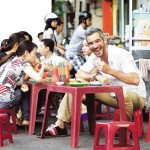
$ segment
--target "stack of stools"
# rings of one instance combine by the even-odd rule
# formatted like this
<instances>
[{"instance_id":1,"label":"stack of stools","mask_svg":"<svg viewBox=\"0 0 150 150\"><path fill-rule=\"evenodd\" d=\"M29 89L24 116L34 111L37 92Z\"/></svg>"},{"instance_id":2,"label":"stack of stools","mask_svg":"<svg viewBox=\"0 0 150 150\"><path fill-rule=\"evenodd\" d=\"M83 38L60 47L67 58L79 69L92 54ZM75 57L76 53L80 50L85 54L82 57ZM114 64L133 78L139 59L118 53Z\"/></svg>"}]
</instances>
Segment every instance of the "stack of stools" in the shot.
<instances>
[{"instance_id":1,"label":"stack of stools","mask_svg":"<svg viewBox=\"0 0 150 150\"><path fill-rule=\"evenodd\" d=\"M10 143L14 143L13 142L12 136L10 123L8 114L0 114L0 147L4 146L3 145L3 141L7 139L8 139Z\"/></svg>"},{"instance_id":2,"label":"stack of stools","mask_svg":"<svg viewBox=\"0 0 150 150\"><path fill-rule=\"evenodd\" d=\"M11 116L13 123L11 126L11 130L13 130L15 134L19 133L17 132L16 119L15 113L14 109L0 109L0 114L7 113Z\"/></svg>"},{"instance_id":3,"label":"stack of stools","mask_svg":"<svg viewBox=\"0 0 150 150\"><path fill-rule=\"evenodd\" d=\"M134 110L133 113L134 122L135 122L137 129L138 133L138 137L142 137L143 133L144 135L144 130L143 119L142 110ZM119 121L120 120L119 109L115 109L114 114L113 121Z\"/></svg>"},{"instance_id":4,"label":"stack of stools","mask_svg":"<svg viewBox=\"0 0 150 150\"><path fill-rule=\"evenodd\" d=\"M101 150L99 149L106 150L140 150L138 137L137 132L136 126L134 122L119 121L117 122L100 122L96 124L95 134L94 145L93 150ZM100 141L100 134L101 134L103 129L104 129L105 135L105 143L104 145L100 145L99 143ZM119 144L114 144L114 139L115 135L118 131ZM133 141L134 141L134 145L129 144L131 143L129 135L131 135L128 133L132 133Z\"/></svg>"}]
</instances>

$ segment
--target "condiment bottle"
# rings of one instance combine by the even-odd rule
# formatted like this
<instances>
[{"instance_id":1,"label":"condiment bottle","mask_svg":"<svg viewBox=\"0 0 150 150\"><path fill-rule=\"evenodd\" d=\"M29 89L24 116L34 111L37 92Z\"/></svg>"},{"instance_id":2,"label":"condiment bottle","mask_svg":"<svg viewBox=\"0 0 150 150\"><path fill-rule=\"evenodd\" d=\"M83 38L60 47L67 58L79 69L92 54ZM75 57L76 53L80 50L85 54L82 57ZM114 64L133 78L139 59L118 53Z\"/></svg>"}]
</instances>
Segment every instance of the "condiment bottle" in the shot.
<instances>
[{"instance_id":1,"label":"condiment bottle","mask_svg":"<svg viewBox=\"0 0 150 150\"><path fill-rule=\"evenodd\" d=\"M60 80L58 72L58 66L57 68L56 64L54 64L53 69L52 82L53 85L56 85L56 82L59 82Z\"/></svg>"}]
</instances>

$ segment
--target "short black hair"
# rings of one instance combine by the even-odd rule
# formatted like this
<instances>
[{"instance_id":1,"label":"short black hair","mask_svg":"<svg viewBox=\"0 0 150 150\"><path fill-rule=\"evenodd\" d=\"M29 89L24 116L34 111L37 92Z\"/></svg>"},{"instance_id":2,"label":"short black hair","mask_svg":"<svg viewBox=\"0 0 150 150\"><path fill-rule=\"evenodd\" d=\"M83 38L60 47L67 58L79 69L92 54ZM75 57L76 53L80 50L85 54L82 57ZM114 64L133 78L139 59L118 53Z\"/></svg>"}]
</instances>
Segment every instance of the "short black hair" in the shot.
<instances>
[{"instance_id":1,"label":"short black hair","mask_svg":"<svg viewBox=\"0 0 150 150\"><path fill-rule=\"evenodd\" d=\"M49 47L50 50L53 54L54 48L54 41L50 39L42 39L41 43L42 42L43 42L45 46L45 47Z\"/></svg>"},{"instance_id":2,"label":"short black hair","mask_svg":"<svg viewBox=\"0 0 150 150\"><path fill-rule=\"evenodd\" d=\"M59 26L64 23L59 19L58 18L57 26Z\"/></svg>"},{"instance_id":3,"label":"short black hair","mask_svg":"<svg viewBox=\"0 0 150 150\"><path fill-rule=\"evenodd\" d=\"M41 33L38 33L38 39L40 35L43 35L43 32L39 32Z\"/></svg>"}]
</instances>

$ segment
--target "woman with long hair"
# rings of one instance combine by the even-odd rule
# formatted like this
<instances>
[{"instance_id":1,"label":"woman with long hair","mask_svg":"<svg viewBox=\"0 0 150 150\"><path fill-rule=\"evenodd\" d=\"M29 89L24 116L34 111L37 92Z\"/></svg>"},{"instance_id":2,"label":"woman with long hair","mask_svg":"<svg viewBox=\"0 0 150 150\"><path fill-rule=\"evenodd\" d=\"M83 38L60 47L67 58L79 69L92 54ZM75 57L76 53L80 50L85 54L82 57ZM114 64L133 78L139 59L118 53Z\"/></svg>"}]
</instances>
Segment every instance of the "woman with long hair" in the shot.
<instances>
[{"instance_id":1,"label":"woman with long hair","mask_svg":"<svg viewBox=\"0 0 150 150\"><path fill-rule=\"evenodd\" d=\"M11 53L15 53L18 47L18 45L21 41L25 40L25 37L20 33L12 33L9 37L6 43L6 46L1 48L0 56L0 60L4 57L10 54ZM7 60L6 58L5 60Z\"/></svg>"},{"instance_id":2,"label":"woman with long hair","mask_svg":"<svg viewBox=\"0 0 150 150\"><path fill-rule=\"evenodd\" d=\"M0 109L3 108L10 109L17 105L19 102L21 98L21 94L23 94L19 91L26 92L28 91L28 87L24 82L26 74L28 76L35 81L40 83L42 80L44 72L45 65L42 65L42 66L39 72L36 72L33 68L32 66L35 66L37 57L36 56L36 51L37 47L33 42L26 40L23 41L19 43L17 51L15 53L11 53L8 55L9 59L7 62L3 63L3 60L1 60L0 75ZM28 122L29 116L29 112L25 112L27 113L23 113L23 122L24 120L26 122L22 124L28 124L27 120ZM29 106L24 106L27 107Z\"/></svg>"}]
</instances>

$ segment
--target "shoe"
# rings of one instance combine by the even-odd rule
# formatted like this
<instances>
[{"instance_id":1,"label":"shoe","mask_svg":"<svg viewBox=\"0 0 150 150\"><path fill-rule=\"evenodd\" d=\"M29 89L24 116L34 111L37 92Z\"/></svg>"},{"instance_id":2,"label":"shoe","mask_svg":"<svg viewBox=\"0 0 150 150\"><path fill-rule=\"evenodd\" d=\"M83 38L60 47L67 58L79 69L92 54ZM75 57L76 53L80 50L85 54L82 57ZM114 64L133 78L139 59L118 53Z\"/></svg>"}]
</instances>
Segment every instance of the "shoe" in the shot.
<instances>
[{"instance_id":1,"label":"shoe","mask_svg":"<svg viewBox=\"0 0 150 150\"><path fill-rule=\"evenodd\" d=\"M39 109L41 110L45 110L45 106L44 106Z\"/></svg>"},{"instance_id":2,"label":"shoe","mask_svg":"<svg viewBox=\"0 0 150 150\"><path fill-rule=\"evenodd\" d=\"M23 120L22 125L25 126L29 126L29 121L25 120Z\"/></svg>"},{"instance_id":3,"label":"shoe","mask_svg":"<svg viewBox=\"0 0 150 150\"><path fill-rule=\"evenodd\" d=\"M56 125L57 124L53 124L49 126L46 130L45 137L50 137L63 136L67 136L67 130L65 126L63 129ZM37 134L35 135L39 137L41 136L41 133L39 133Z\"/></svg>"},{"instance_id":4,"label":"shoe","mask_svg":"<svg viewBox=\"0 0 150 150\"><path fill-rule=\"evenodd\" d=\"M40 115L44 115L44 112L46 111L42 110L37 114Z\"/></svg>"}]
</instances>

